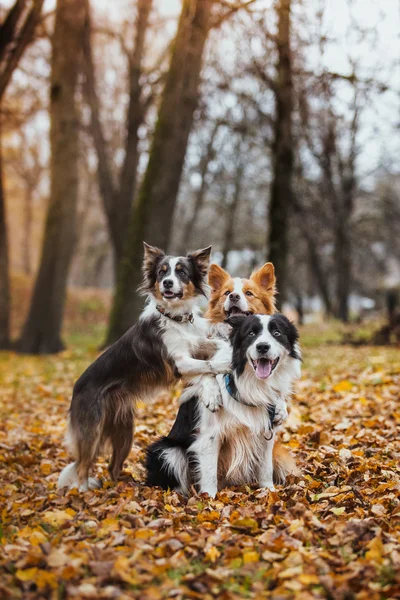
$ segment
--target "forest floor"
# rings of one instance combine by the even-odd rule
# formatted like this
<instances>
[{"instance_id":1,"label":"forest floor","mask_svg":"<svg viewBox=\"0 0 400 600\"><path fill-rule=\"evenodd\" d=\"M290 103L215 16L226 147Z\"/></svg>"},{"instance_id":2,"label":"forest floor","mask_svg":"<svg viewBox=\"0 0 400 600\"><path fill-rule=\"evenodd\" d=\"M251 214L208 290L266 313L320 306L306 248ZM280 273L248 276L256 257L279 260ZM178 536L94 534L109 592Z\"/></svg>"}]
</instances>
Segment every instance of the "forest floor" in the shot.
<instances>
[{"instance_id":1,"label":"forest floor","mask_svg":"<svg viewBox=\"0 0 400 600\"><path fill-rule=\"evenodd\" d=\"M272 492L247 488L222 490L214 501L202 495L186 500L175 493L145 487L143 462L145 445L167 432L175 417L178 389L139 407L134 446L125 469L126 480L115 485L108 482L104 461L96 467L104 482L103 489L80 494L75 491L64 493L55 488L59 471L70 460L63 444L67 411L74 381L94 357L104 329L89 322L87 329L68 333L69 349L57 356L36 358L0 352L0 597L12 599L63 598L212 599L272 598L276 600L317 598L375 600L400 598L400 354L398 349L342 346L326 342L326 333L307 327L304 332L304 374L296 389L290 420L283 437L297 459L303 475Z\"/></svg>"}]
</instances>

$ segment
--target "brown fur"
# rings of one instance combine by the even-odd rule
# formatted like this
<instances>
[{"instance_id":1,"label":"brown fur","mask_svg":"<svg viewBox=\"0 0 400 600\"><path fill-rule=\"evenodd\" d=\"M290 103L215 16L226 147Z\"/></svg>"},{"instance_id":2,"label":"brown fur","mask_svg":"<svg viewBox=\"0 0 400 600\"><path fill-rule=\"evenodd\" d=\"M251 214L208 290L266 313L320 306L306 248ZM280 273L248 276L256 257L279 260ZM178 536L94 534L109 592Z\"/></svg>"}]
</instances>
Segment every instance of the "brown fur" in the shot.
<instances>
[{"instance_id":1,"label":"brown fur","mask_svg":"<svg viewBox=\"0 0 400 600\"><path fill-rule=\"evenodd\" d=\"M250 291L253 295L246 298L248 302L250 311L254 314L271 314L275 312L276 279L274 269L272 263L266 263L258 270L253 272L249 279L242 278L243 284L243 292ZM206 316L213 325L224 321L226 317L224 307L224 303L226 299L225 293L228 291L233 291L234 284L233 279L228 272L223 269L216 264L212 264L209 271L208 282L211 288L211 294L208 308Z\"/></svg>"},{"instance_id":2,"label":"brown fur","mask_svg":"<svg viewBox=\"0 0 400 600\"><path fill-rule=\"evenodd\" d=\"M244 292L251 291L253 295L246 298L248 302L250 311L254 314L272 314L277 311L275 306L276 286L276 280L274 267L272 263L265 263L261 268L253 272L249 279L242 278ZM226 316L224 308L224 303L226 299L225 292L233 291L234 283L230 274L218 265L213 263L210 267L208 277L208 282L211 288L211 295L206 316L213 325L224 322ZM293 457L287 449L277 441L273 448L274 480L278 483L284 483L287 474L300 474ZM223 465L229 465L230 450L227 446L222 453L221 472L225 471ZM246 435L246 430L236 432L239 437Z\"/></svg>"}]
</instances>

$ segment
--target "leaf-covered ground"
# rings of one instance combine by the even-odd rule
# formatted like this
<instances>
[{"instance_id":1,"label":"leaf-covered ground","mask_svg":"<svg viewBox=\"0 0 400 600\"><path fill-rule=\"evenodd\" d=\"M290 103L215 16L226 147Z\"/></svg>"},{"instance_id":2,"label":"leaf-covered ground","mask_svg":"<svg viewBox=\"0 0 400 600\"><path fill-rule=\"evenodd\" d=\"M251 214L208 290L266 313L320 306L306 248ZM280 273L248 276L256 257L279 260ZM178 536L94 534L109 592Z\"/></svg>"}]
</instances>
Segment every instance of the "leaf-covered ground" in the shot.
<instances>
[{"instance_id":1,"label":"leaf-covered ground","mask_svg":"<svg viewBox=\"0 0 400 600\"><path fill-rule=\"evenodd\" d=\"M398 349L357 348L323 345L305 348L304 377L297 387L290 419L284 438L296 456L304 475L271 493L253 489L226 489L214 500L197 496L186 500L178 495L143 486L143 447L169 429L176 411L176 393L164 394L149 405L140 407L134 446L124 473L126 479L115 486L107 483L102 490L83 494L57 492L57 475L69 459L62 442L73 381L96 355L81 340L72 349L56 357L32 358L0 353L0 562L0 598L62 598L213 599L267 598L282 599L332 598L336 600L400 598L400 354ZM100 462L97 470L105 476L105 463Z\"/></svg>"}]
</instances>

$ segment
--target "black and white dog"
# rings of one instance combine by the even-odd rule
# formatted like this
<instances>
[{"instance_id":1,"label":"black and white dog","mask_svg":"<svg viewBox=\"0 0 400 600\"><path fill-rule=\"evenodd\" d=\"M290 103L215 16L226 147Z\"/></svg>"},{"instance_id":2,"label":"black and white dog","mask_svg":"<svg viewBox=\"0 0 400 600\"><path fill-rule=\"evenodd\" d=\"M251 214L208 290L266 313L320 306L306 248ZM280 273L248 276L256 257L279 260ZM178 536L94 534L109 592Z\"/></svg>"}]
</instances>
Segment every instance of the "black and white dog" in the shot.
<instances>
[{"instance_id":1,"label":"black and white dog","mask_svg":"<svg viewBox=\"0 0 400 600\"><path fill-rule=\"evenodd\" d=\"M200 298L206 291L205 280L209 264L211 247L188 254L184 257L170 257L157 248L145 244L143 270L144 280L140 291L148 297L148 302L137 323L119 340L105 351L81 376L75 384L71 403L67 442L75 459L73 463L64 468L59 477L58 486L78 487L82 491L100 486L100 481L89 477L89 470L99 453L107 446L111 446L112 455L108 470L112 479L116 480L131 449L136 401L145 398L179 378L187 380L199 375L226 373L231 369L232 351L229 343L221 340L213 341L207 338L208 323L200 314L197 306ZM219 405L219 388L214 377L208 377L204 383L207 400Z\"/></svg>"},{"instance_id":2,"label":"black and white dog","mask_svg":"<svg viewBox=\"0 0 400 600\"><path fill-rule=\"evenodd\" d=\"M260 487L273 489L273 480L280 481L280 473L273 473L272 455L276 430L287 417L287 403L290 397L294 381L301 375L301 359L297 329L283 314L242 317L232 317L226 321L232 326L231 341L233 352L233 366L232 375L220 375L216 377L221 390L223 405L219 412L211 413L198 398L194 398L181 405L175 422L169 434L149 447L147 451L147 484L173 489L188 495L192 483L201 492L206 492L214 498L220 488L231 485L256 484ZM294 473L296 468L293 462Z\"/></svg>"}]
</instances>

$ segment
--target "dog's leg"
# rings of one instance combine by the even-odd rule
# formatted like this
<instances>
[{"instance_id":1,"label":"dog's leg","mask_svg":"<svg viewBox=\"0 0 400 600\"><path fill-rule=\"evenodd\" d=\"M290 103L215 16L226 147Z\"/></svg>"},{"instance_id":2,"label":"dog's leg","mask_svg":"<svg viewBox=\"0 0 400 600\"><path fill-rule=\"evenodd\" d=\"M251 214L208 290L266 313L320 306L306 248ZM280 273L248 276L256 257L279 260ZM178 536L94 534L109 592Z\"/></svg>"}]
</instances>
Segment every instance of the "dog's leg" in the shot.
<instances>
[{"instance_id":1,"label":"dog's leg","mask_svg":"<svg viewBox=\"0 0 400 600\"><path fill-rule=\"evenodd\" d=\"M96 489L101 487L101 481L95 478L89 477L89 470L98 453L99 442L101 431L99 427L97 427L87 435L81 430L79 424L77 431L70 421L68 428L67 437L67 444L77 461L66 466L62 471L59 477L58 484L59 488L67 487L71 489L76 487L81 491L86 491L89 489Z\"/></svg>"},{"instance_id":2,"label":"dog's leg","mask_svg":"<svg viewBox=\"0 0 400 600\"><path fill-rule=\"evenodd\" d=\"M269 490L274 491L275 489L273 483L273 451L275 436L272 432L272 438L269 440L266 439L266 443L264 455L263 459L259 467L259 473L258 482L260 487L268 488Z\"/></svg>"},{"instance_id":3,"label":"dog's leg","mask_svg":"<svg viewBox=\"0 0 400 600\"><path fill-rule=\"evenodd\" d=\"M124 462L131 451L133 439L133 410L129 417L127 414L123 422L119 421L113 424L113 429L111 434L112 454L111 460L108 467L111 479L117 481L123 467Z\"/></svg>"},{"instance_id":4,"label":"dog's leg","mask_svg":"<svg viewBox=\"0 0 400 600\"><path fill-rule=\"evenodd\" d=\"M206 493L213 498L216 496L218 489L218 462L220 442L218 436L212 432L207 434L202 433L189 450L194 453L197 464L197 482L199 487L200 493Z\"/></svg>"},{"instance_id":5,"label":"dog's leg","mask_svg":"<svg viewBox=\"0 0 400 600\"><path fill-rule=\"evenodd\" d=\"M179 355L180 356L174 356L176 366L181 376L186 377L208 374L213 374L213 375L226 373L231 370L232 354L232 350L228 343L223 343L213 358L209 360L199 360L191 357Z\"/></svg>"},{"instance_id":6,"label":"dog's leg","mask_svg":"<svg viewBox=\"0 0 400 600\"><path fill-rule=\"evenodd\" d=\"M86 491L89 489L96 489L101 487L101 481L95 478L89 477L89 471L96 459L99 452L100 440L101 436L101 432L98 428L91 436L90 433L87 437L78 439L76 445L77 451L76 470L78 487L79 491Z\"/></svg>"}]
</instances>

